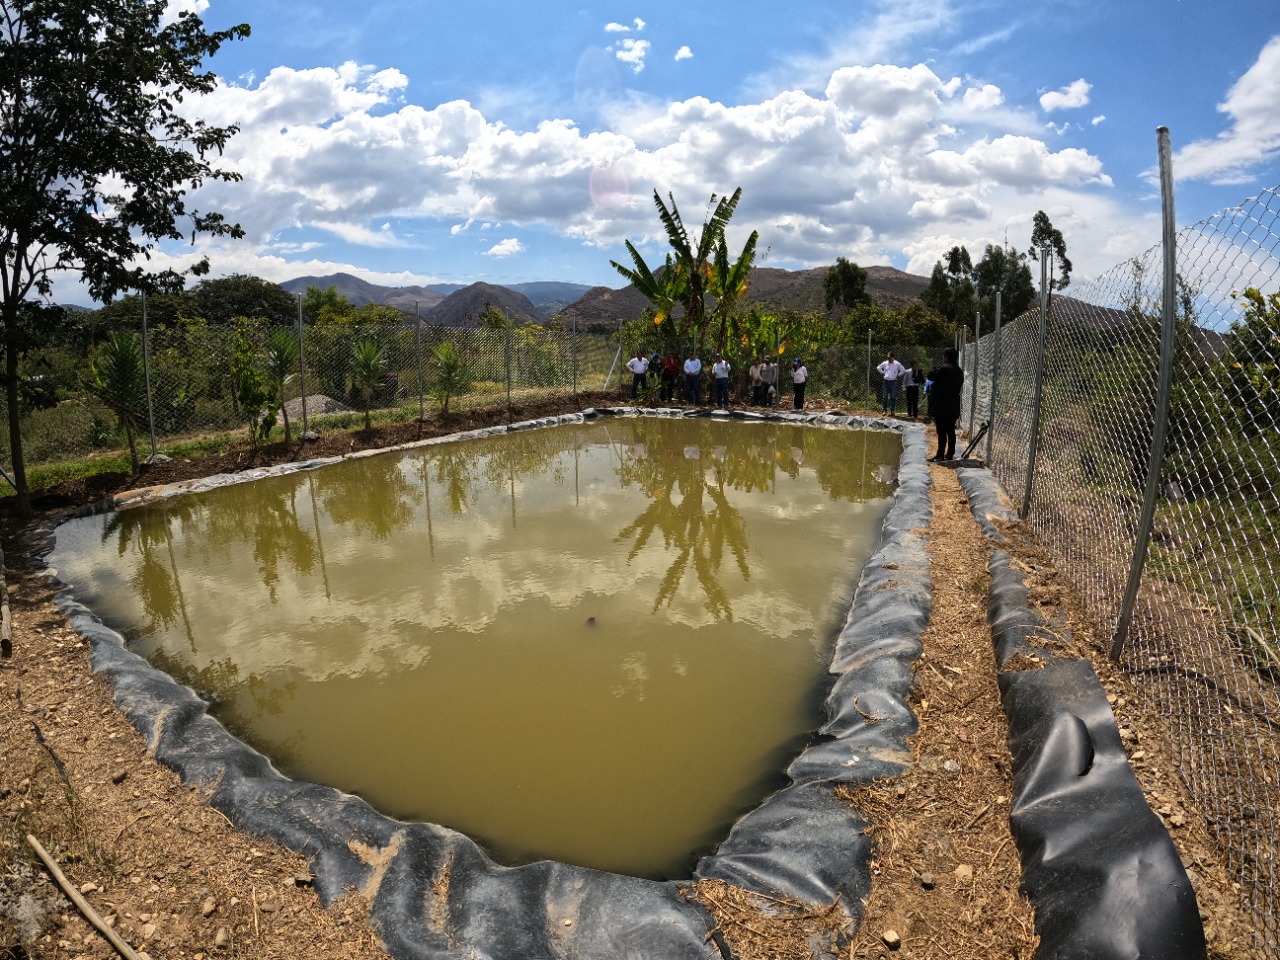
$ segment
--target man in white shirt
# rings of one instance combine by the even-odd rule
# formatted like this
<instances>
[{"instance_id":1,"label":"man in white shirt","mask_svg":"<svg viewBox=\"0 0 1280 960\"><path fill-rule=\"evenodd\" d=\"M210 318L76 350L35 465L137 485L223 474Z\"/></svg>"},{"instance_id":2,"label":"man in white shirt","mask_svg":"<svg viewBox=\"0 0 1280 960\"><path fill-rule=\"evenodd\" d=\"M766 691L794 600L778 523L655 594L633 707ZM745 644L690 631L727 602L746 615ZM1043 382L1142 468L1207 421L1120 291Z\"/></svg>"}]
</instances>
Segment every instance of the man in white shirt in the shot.
<instances>
[{"instance_id":1,"label":"man in white shirt","mask_svg":"<svg viewBox=\"0 0 1280 960\"><path fill-rule=\"evenodd\" d=\"M697 405L701 403L701 375L702 365L700 360L692 350L683 365L685 376L685 398L687 402Z\"/></svg>"},{"instance_id":2,"label":"man in white shirt","mask_svg":"<svg viewBox=\"0 0 1280 960\"><path fill-rule=\"evenodd\" d=\"M882 404L883 412L896 416L896 403L900 378L906 373L906 368L895 358L893 353L889 351L885 360L878 365L877 369L883 378L882 397Z\"/></svg>"},{"instance_id":3,"label":"man in white shirt","mask_svg":"<svg viewBox=\"0 0 1280 960\"><path fill-rule=\"evenodd\" d=\"M713 367L713 373L715 392L715 403L723 409L729 406L729 383L730 365L718 352Z\"/></svg>"},{"instance_id":4,"label":"man in white shirt","mask_svg":"<svg viewBox=\"0 0 1280 960\"><path fill-rule=\"evenodd\" d=\"M629 360L626 365L633 374L632 400L637 399L640 389L646 386L648 367L648 362L641 350L637 350L635 356Z\"/></svg>"}]
</instances>

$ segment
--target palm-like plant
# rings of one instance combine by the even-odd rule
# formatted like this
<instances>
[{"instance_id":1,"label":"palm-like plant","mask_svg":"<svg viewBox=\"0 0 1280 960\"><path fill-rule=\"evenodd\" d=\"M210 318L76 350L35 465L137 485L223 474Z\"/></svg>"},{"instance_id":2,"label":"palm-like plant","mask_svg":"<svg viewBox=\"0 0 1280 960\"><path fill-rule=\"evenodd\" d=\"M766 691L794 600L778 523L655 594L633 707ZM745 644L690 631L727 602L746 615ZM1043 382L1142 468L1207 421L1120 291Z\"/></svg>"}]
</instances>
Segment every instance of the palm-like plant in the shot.
<instances>
[{"instance_id":1,"label":"palm-like plant","mask_svg":"<svg viewBox=\"0 0 1280 960\"><path fill-rule=\"evenodd\" d=\"M384 348L371 340L361 340L354 344L354 363L351 374L353 387L360 397L364 406L364 425L366 431L371 429L371 407L372 399L381 383L385 366Z\"/></svg>"},{"instance_id":2,"label":"palm-like plant","mask_svg":"<svg viewBox=\"0 0 1280 960\"><path fill-rule=\"evenodd\" d=\"M625 245L636 266L634 270L611 260L611 265L623 276L632 282L655 306L655 321L660 323L676 303L683 303L685 312L680 331L681 336L691 335L697 339L697 347L700 353L705 332L705 296L711 292L712 259L741 196L741 187L728 197L711 196L712 209L696 238L690 238L672 194L668 194L669 208L655 189L654 199L671 248L661 279L655 276L629 241Z\"/></svg>"},{"instance_id":3,"label":"palm-like plant","mask_svg":"<svg viewBox=\"0 0 1280 960\"><path fill-rule=\"evenodd\" d=\"M722 235L717 245L710 273L710 291L716 299L713 317L717 324L717 350L725 352L730 319L737 304L748 288L750 272L754 263L756 247L758 240L758 231L752 231L739 257L731 263L729 257L727 242Z\"/></svg>"},{"instance_id":4,"label":"palm-like plant","mask_svg":"<svg viewBox=\"0 0 1280 960\"><path fill-rule=\"evenodd\" d=\"M468 385L468 379L462 355L451 341L444 341L434 351L436 378L431 391L433 397L441 403L441 414L446 417L451 396L464 392Z\"/></svg>"},{"instance_id":5,"label":"palm-like plant","mask_svg":"<svg viewBox=\"0 0 1280 960\"><path fill-rule=\"evenodd\" d=\"M136 445L135 433L143 418L146 405L146 380L142 344L139 336L131 332L116 332L104 343L97 356L90 364L87 388L113 411L126 434L129 448L133 473L139 473L139 462Z\"/></svg>"},{"instance_id":6,"label":"palm-like plant","mask_svg":"<svg viewBox=\"0 0 1280 960\"><path fill-rule=\"evenodd\" d=\"M273 329L267 343L266 366L267 374L276 385L279 396L282 402L282 408L285 442L291 441L291 431L287 407L283 406L284 386L297 372L300 353L298 339L289 329L278 327Z\"/></svg>"}]
</instances>

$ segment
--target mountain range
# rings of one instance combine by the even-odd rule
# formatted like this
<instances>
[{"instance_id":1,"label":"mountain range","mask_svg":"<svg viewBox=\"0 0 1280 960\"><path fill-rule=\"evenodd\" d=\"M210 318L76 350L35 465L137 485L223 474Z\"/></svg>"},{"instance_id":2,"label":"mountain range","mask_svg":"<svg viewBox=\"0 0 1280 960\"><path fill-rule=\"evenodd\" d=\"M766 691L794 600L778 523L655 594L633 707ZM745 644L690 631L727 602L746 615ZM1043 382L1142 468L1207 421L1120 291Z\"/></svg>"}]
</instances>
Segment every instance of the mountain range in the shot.
<instances>
[{"instance_id":1,"label":"mountain range","mask_svg":"<svg viewBox=\"0 0 1280 960\"><path fill-rule=\"evenodd\" d=\"M394 287L379 286L342 273L322 277L301 277L279 284L287 291L298 295L311 286L327 288L331 286L355 306L373 303L394 306L431 323L458 327L475 326L486 307L498 310L518 323L543 323L558 314L563 325L587 329L616 329L622 322L639 317L650 304L632 285L616 288L552 281L531 282L502 286L484 283ZM804 312L825 310L824 267L796 271L758 267L753 272L744 301L782 310ZM929 279L884 266L869 266L867 270L866 292L876 303L887 308L901 308L919 297L928 286Z\"/></svg>"},{"instance_id":2,"label":"mountain range","mask_svg":"<svg viewBox=\"0 0 1280 960\"><path fill-rule=\"evenodd\" d=\"M371 283L345 273L338 273L326 276L304 276L281 283L281 287L291 294L305 293L307 288L313 286L323 289L333 286L337 292L357 307L370 303L393 306L411 314L416 310L426 319L435 308L456 295L480 288L482 295L500 290L512 292L519 295L519 299L509 304L492 303L497 309L519 305L520 312L532 307L530 322L544 322L591 289L588 285L554 281L542 281L514 284L503 287L482 283L470 284L435 284L424 286L387 287ZM451 316L459 312L456 307L444 310L444 316ZM447 323L447 319L432 317L430 322ZM468 294L461 299L467 303L474 298ZM485 308L482 303L475 316Z\"/></svg>"}]
</instances>

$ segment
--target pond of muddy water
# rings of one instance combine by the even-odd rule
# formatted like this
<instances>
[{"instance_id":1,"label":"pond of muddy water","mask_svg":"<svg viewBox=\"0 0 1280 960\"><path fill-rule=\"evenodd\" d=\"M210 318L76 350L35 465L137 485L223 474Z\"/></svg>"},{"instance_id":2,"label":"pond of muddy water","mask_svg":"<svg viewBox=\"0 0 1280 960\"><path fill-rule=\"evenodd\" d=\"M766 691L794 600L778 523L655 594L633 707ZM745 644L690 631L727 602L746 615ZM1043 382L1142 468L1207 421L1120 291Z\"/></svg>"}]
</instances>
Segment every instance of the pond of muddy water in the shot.
<instances>
[{"instance_id":1,"label":"pond of muddy water","mask_svg":"<svg viewBox=\"0 0 1280 960\"><path fill-rule=\"evenodd\" d=\"M66 523L58 529L51 566L138 653L201 693L228 727L288 775L356 793L388 815L439 823L470 834L502 864L548 858L637 876L686 878L696 858L722 840L732 822L784 782L781 772L819 723L825 667L864 562L877 547L902 448L897 433L769 423L639 418L591 422L432 445L249 482Z\"/></svg>"}]
</instances>

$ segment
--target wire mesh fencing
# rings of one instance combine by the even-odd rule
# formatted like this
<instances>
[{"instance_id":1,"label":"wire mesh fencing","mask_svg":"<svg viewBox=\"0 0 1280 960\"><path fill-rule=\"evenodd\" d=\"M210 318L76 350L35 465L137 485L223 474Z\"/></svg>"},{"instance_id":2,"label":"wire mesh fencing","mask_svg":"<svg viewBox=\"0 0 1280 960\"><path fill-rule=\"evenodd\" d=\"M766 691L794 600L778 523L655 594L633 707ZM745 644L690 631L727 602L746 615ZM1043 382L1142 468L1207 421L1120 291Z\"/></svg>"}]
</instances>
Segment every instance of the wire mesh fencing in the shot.
<instances>
[{"instance_id":1,"label":"wire mesh fencing","mask_svg":"<svg viewBox=\"0 0 1280 960\"><path fill-rule=\"evenodd\" d=\"M514 326L508 329L469 329L422 325L322 325L305 327L300 338L296 329L262 325L238 327L196 325L147 330L144 381L136 384L139 450L145 456L150 434L163 443L245 430L249 414L236 390L235 357L240 336L244 338L261 373L276 385L282 406L276 420L278 438L287 422L291 432L359 426L367 409L373 418L407 418L440 409L447 398L450 409L602 389L617 353L618 336ZM28 464L48 463L119 450L123 441L116 412L88 388L88 369L84 359L59 361L57 350L43 358L57 374L61 398L57 403L28 410L23 419L24 454ZM457 361L448 384L442 380L442 346L449 344ZM7 430L0 431L0 455L8 461Z\"/></svg>"},{"instance_id":2,"label":"wire mesh fencing","mask_svg":"<svg viewBox=\"0 0 1280 960\"><path fill-rule=\"evenodd\" d=\"M1162 719L1179 771L1224 850L1256 923L1257 955L1280 957L1276 836L1280 835L1280 636L1277 626L1280 557L1280 198L1275 190L1177 233L1171 400L1166 409L1158 408L1164 279L1162 246L1132 259L1069 295L1051 295L1042 333L1038 306L963 352L968 373L961 423L971 431L990 419L990 466L1061 570L1072 580L1100 636L1114 637L1113 652ZM1122 618L1123 599L1133 570L1141 571L1130 620ZM1168 423L1162 462L1151 457L1158 417ZM1144 527L1144 493L1154 492L1153 521ZM1040 408L1035 409L1035 372L1043 356ZM1151 463L1161 463L1149 488Z\"/></svg>"}]
</instances>

